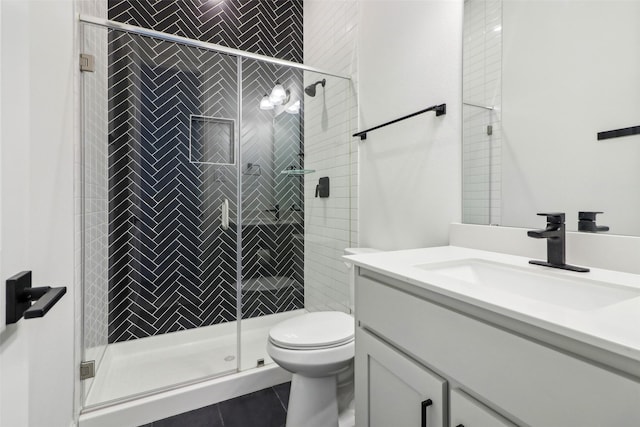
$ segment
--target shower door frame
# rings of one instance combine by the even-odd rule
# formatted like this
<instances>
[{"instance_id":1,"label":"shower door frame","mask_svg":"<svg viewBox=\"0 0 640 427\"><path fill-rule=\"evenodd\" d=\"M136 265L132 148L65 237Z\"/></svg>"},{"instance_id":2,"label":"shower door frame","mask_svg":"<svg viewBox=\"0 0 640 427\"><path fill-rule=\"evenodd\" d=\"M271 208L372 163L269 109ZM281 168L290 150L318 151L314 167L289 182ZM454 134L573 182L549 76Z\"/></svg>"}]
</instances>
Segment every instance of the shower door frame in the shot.
<instances>
[{"instance_id":1,"label":"shower door frame","mask_svg":"<svg viewBox=\"0 0 640 427\"><path fill-rule=\"evenodd\" d=\"M96 17L81 14L78 18L79 23L100 27L110 30L115 30L199 49L236 57L237 71L237 109L236 126L237 131L236 164L236 181L237 185L236 194L236 296L236 354L237 362L235 372L242 372L241 357L242 346L241 335L242 307L242 276L243 272L242 257L242 181L242 139L241 135L243 104L243 59L250 59L272 64L335 77L350 81L350 77L294 62L252 53L215 44L196 40ZM85 268L84 264L85 254L85 224L84 220L85 204L85 191L84 186L85 180L83 177L81 187L80 208L82 213L81 218L81 277L81 293L83 300L81 304L82 319L85 317L85 305L84 301L85 285ZM133 395L125 396L116 400L91 405L91 409L95 409L108 406L166 390L163 388ZM86 174L84 156L84 139L85 131L83 118L80 123L83 142L80 149L81 163L81 174ZM83 334L81 334L80 361L84 360L86 350L85 345L84 320L82 320ZM86 392L85 386L81 384L80 391L81 406L85 407ZM200 379L182 384L168 386L169 389L212 378L205 377ZM84 102L84 88L81 84L81 103ZM227 371L216 376L228 375ZM80 111L84 111L83 105Z\"/></svg>"},{"instance_id":2,"label":"shower door frame","mask_svg":"<svg viewBox=\"0 0 640 427\"><path fill-rule=\"evenodd\" d=\"M295 62L271 57L264 55L252 53L212 43L200 41L158 31L152 30L137 26L122 23L102 18L98 18L81 14L79 16L79 22L103 27L111 29L153 38L188 46L247 59L252 59L277 65L289 67L311 72L323 74L347 80L351 77L329 71Z\"/></svg>"}]
</instances>

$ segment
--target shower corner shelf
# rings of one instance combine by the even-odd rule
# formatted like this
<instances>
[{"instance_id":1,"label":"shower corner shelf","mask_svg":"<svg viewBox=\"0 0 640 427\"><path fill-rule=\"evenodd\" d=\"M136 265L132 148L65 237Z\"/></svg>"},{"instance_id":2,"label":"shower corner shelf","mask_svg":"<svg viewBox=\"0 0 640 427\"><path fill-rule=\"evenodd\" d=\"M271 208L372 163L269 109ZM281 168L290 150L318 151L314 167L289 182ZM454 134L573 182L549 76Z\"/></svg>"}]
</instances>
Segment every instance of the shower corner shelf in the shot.
<instances>
[{"instance_id":1,"label":"shower corner shelf","mask_svg":"<svg viewBox=\"0 0 640 427\"><path fill-rule=\"evenodd\" d=\"M315 170L307 169L286 169L282 171L281 172L282 175L286 175L293 176L304 175L316 172Z\"/></svg>"}]
</instances>

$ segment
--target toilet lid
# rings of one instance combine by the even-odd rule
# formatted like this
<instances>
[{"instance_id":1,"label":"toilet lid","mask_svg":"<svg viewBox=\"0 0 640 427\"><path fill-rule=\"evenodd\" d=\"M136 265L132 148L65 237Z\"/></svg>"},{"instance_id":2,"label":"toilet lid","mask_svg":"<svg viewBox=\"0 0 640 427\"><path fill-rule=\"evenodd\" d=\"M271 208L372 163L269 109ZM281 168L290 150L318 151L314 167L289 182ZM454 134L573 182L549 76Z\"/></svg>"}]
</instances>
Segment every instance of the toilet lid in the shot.
<instances>
[{"instance_id":1,"label":"toilet lid","mask_svg":"<svg viewBox=\"0 0 640 427\"><path fill-rule=\"evenodd\" d=\"M269 338L274 345L285 348L294 349L303 349L324 348L333 347L348 343L354 339L354 318L342 312L314 312L291 318L282 322L270 329Z\"/></svg>"}]
</instances>

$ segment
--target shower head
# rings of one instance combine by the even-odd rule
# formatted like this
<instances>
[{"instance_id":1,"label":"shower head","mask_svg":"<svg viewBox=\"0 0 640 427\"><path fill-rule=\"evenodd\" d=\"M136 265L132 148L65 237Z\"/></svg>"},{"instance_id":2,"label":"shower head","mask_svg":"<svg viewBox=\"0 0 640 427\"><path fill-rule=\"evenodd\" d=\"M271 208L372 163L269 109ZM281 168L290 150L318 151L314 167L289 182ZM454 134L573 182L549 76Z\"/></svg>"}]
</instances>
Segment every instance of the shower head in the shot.
<instances>
[{"instance_id":1,"label":"shower head","mask_svg":"<svg viewBox=\"0 0 640 427\"><path fill-rule=\"evenodd\" d=\"M316 96L316 85L321 84L324 88L326 84L326 79L322 79L322 80L316 82L306 87L305 88L304 90L306 94L312 97Z\"/></svg>"}]
</instances>

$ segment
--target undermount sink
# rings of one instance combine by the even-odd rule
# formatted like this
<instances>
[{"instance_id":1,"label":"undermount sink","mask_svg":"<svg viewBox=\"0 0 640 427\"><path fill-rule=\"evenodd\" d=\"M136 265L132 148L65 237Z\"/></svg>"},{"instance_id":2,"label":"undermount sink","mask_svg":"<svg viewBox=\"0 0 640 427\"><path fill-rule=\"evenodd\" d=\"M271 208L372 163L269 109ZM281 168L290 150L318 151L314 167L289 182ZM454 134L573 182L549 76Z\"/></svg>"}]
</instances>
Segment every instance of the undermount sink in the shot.
<instances>
[{"instance_id":1,"label":"undermount sink","mask_svg":"<svg viewBox=\"0 0 640 427\"><path fill-rule=\"evenodd\" d=\"M489 293L501 292L515 295L545 303L577 310L594 310L629 299L640 297L640 289L631 288L582 278L562 277L549 272L539 272L490 261L478 259L467 259L456 261L415 265L414 267L431 273L442 278L444 284L453 280L485 289Z\"/></svg>"}]
</instances>

